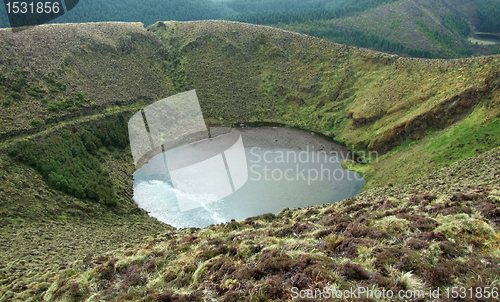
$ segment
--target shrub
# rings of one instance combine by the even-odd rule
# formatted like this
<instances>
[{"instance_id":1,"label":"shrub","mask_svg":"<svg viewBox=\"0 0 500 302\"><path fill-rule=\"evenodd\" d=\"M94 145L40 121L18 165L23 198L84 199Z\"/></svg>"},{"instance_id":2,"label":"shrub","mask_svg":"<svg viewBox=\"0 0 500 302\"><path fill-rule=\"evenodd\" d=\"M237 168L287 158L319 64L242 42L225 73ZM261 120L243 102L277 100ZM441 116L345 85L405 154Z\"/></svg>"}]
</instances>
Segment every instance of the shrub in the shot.
<instances>
[{"instance_id":1,"label":"shrub","mask_svg":"<svg viewBox=\"0 0 500 302\"><path fill-rule=\"evenodd\" d=\"M52 111L61 111L66 110L70 112L73 112L78 110L78 108L74 105L78 106L77 102L80 102L68 97L67 99L60 101L49 102L47 108L47 110Z\"/></svg>"},{"instance_id":2,"label":"shrub","mask_svg":"<svg viewBox=\"0 0 500 302\"><path fill-rule=\"evenodd\" d=\"M32 90L28 92L28 96L29 95L36 98L40 98L42 96L36 92Z\"/></svg>"},{"instance_id":3,"label":"shrub","mask_svg":"<svg viewBox=\"0 0 500 302\"><path fill-rule=\"evenodd\" d=\"M37 119L34 119L30 121L30 125L35 128L39 128L42 124L42 122L41 121Z\"/></svg>"},{"instance_id":4,"label":"shrub","mask_svg":"<svg viewBox=\"0 0 500 302\"><path fill-rule=\"evenodd\" d=\"M59 111L59 107L57 103L58 102L50 102L49 104L48 102L47 110L50 111Z\"/></svg>"},{"instance_id":5,"label":"shrub","mask_svg":"<svg viewBox=\"0 0 500 302\"><path fill-rule=\"evenodd\" d=\"M11 85L11 89L14 91L19 92L23 89L22 88L26 86L27 82L28 81L24 78L20 78L16 80L15 80L13 84Z\"/></svg>"},{"instance_id":6,"label":"shrub","mask_svg":"<svg viewBox=\"0 0 500 302\"><path fill-rule=\"evenodd\" d=\"M38 86L33 86L31 91L33 91L37 93L45 93L45 90Z\"/></svg>"},{"instance_id":7,"label":"shrub","mask_svg":"<svg viewBox=\"0 0 500 302\"><path fill-rule=\"evenodd\" d=\"M401 286L404 290L419 290L424 288L425 284L421 279L417 277L411 272L405 272L407 273L402 273L399 282Z\"/></svg>"},{"instance_id":8,"label":"shrub","mask_svg":"<svg viewBox=\"0 0 500 302\"><path fill-rule=\"evenodd\" d=\"M113 259L104 264L99 266L95 269L98 274L98 278L104 280L111 280L114 275L116 271L115 265L116 263L115 259Z\"/></svg>"},{"instance_id":9,"label":"shrub","mask_svg":"<svg viewBox=\"0 0 500 302\"><path fill-rule=\"evenodd\" d=\"M370 278L370 274L366 269L365 271L364 267L356 263L354 263L346 262L340 269L341 275L347 278L347 279L359 281L360 280L367 280Z\"/></svg>"},{"instance_id":10,"label":"shrub","mask_svg":"<svg viewBox=\"0 0 500 302\"><path fill-rule=\"evenodd\" d=\"M9 97L13 99L17 100L21 99L21 95L19 93L12 91L14 92L9 93Z\"/></svg>"},{"instance_id":11,"label":"shrub","mask_svg":"<svg viewBox=\"0 0 500 302\"><path fill-rule=\"evenodd\" d=\"M70 283L65 285L56 291L55 294L56 297L61 297L64 295L70 300L65 300L68 301L82 301L87 294L89 289L85 286L84 286L77 282L72 282Z\"/></svg>"},{"instance_id":12,"label":"shrub","mask_svg":"<svg viewBox=\"0 0 500 302\"><path fill-rule=\"evenodd\" d=\"M344 237L333 234L332 234L325 239L327 249L331 251L335 250L335 248L339 246L344 241Z\"/></svg>"},{"instance_id":13,"label":"shrub","mask_svg":"<svg viewBox=\"0 0 500 302\"><path fill-rule=\"evenodd\" d=\"M66 84L64 84L60 82L56 82L55 85L60 91L65 91L66 89Z\"/></svg>"},{"instance_id":14,"label":"shrub","mask_svg":"<svg viewBox=\"0 0 500 302\"><path fill-rule=\"evenodd\" d=\"M97 152L99 148L100 148L102 144L100 140L96 137L86 130L82 130L80 133L80 138L82 141L85 148L89 153L93 155L97 155Z\"/></svg>"},{"instance_id":15,"label":"shrub","mask_svg":"<svg viewBox=\"0 0 500 302\"><path fill-rule=\"evenodd\" d=\"M45 79L45 80L49 87L49 92L52 93L56 93L60 91L65 91L66 89L66 84L64 84L50 77L48 78Z\"/></svg>"},{"instance_id":16,"label":"shrub","mask_svg":"<svg viewBox=\"0 0 500 302\"><path fill-rule=\"evenodd\" d=\"M81 102L85 101L85 93L81 91L79 91L75 93L74 91L73 95L75 96L76 100L81 101Z\"/></svg>"}]
</instances>

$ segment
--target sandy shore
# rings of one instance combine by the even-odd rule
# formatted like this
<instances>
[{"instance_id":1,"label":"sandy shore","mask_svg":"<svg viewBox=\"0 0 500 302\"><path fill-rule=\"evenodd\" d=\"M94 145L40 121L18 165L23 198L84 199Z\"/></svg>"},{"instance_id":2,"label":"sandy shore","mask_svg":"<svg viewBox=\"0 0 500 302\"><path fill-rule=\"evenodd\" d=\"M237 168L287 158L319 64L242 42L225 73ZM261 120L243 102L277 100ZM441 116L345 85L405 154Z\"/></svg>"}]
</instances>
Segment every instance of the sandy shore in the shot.
<instances>
[{"instance_id":1,"label":"sandy shore","mask_svg":"<svg viewBox=\"0 0 500 302\"><path fill-rule=\"evenodd\" d=\"M280 127L239 127L234 129L241 132L243 143L245 147L249 146L269 149L282 148L287 148L297 150L324 151L328 153L335 152L342 154L349 152L347 148L335 142L331 139L322 136L315 133L294 128ZM226 131L232 128L226 128L225 127Z\"/></svg>"},{"instance_id":2,"label":"sandy shore","mask_svg":"<svg viewBox=\"0 0 500 302\"><path fill-rule=\"evenodd\" d=\"M499 44L499 42L494 42L493 40L489 40L481 39L481 40L470 37L468 40L473 43L478 43L480 45L492 45Z\"/></svg>"}]
</instances>

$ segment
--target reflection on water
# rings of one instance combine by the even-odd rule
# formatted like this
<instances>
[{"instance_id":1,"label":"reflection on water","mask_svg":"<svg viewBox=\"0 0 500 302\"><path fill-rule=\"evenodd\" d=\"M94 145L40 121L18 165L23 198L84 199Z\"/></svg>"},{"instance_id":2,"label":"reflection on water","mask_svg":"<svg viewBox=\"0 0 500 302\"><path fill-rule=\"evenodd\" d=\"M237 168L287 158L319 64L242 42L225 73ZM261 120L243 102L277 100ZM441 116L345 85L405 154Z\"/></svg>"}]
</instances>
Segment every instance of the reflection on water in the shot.
<instances>
[{"instance_id":1,"label":"reflection on water","mask_svg":"<svg viewBox=\"0 0 500 302\"><path fill-rule=\"evenodd\" d=\"M284 207L292 208L336 202L358 194L364 181L357 173L341 169L341 156L337 153L316 150L307 146L301 149L275 147L271 148L257 147L255 141L259 129L253 133L254 140L246 140L243 134L244 150L246 156L247 180L238 184L232 176L236 175L228 152L224 158L226 163L225 169L231 181L230 194L220 198L208 188L201 190L185 190L169 177L172 173L163 172L166 165L159 164L166 154L158 154L143 167L134 173L134 199L137 204L159 220L175 227L205 227L211 224L227 222L233 219L239 220L266 213L279 213ZM182 158L179 154L191 154L199 148L195 146L184 146L181 152L177 154L176 158ZM220 186L220 178L215 182L211 179L205 178L214 186ZM182 204L187 200L196 205L187 207ZM240 165L237 170L246 170Z\"/></svg>"}]
</instances>

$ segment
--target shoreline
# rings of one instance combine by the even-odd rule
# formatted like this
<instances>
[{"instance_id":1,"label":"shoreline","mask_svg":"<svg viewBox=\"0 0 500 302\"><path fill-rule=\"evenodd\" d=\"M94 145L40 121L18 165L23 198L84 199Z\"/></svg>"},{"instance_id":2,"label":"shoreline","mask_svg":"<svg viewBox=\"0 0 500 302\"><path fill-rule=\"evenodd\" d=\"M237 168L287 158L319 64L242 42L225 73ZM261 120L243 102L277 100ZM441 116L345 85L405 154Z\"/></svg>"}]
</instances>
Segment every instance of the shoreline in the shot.
<instances>
[{"instance_id":1,"label":"shoreline","mask_svg":"<svg viewBox=\"0 0 500 302\"><path fill-rule=\"evenodd\" d=\"M300 151L305 150L309 147L309 151L324 151L328 153L333 152L343 154L353 153L348 148L334 141L321 136L313 132L296 128L286 127L276 127L265 126L261 127L248 127L234 128L241 132L244 144L246 143L252 146L269 149L282 148L286 148Z\"/></svg>"}]
</instances>

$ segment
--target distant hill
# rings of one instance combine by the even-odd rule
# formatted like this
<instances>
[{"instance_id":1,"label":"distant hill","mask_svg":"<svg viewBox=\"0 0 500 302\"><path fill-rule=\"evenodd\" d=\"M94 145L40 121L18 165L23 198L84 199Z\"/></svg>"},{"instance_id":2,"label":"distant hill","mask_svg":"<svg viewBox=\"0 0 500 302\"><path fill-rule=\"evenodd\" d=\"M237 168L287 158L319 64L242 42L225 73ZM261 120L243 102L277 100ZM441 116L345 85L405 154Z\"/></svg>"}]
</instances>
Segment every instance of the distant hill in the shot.
<instances>
[{"instance_id":1,"label":"distant hill","mask_svg":"<svg viewBox=\"0 0 500 302\"><path fill-rule=\"evenodd\" d=\"M360 2L354 2L353 7L357 3L365 9L353 15L339 13L336 8L329 14L324 10L317 12L295 12L275 13L277 12L235 16L232 20L261 24L270 25L327 39L340 43L357 46L414 57L439 58L453 58L500 53L500 47L476 45L468 41L467 37L474 31L495 31L500 24L496 13L500 11L500 3L486 0L462 0L458 1L446 0L400 0L390 1L367 2L365 6Z\"/></svg>"},{"instance_id":2,"label":"distant hill","mask_svg":"<svg viewBox=\"0 0 500 302\"><path fill-rule=\"evenodd\" d=\"M179 21L220 19L232 15L250 13L258 13L266 11L292 11L308 9L327 9L341 5L347 1L343 0L308 0L304 1L292 0L235 0L223 1L201 0L143 0L139 1L133 0L87 0L79 2L75 9L53 21L57 23L105 22L110 21L142 22L147 26L161 20L174 20ZM0 27L9 27L5 7L0 6Z\"/></svg>"},{"instance_id":3,"label":"distant hill","mask_svg":"<svg viewBox=\"0 0 500 302\"><path fill-rule=\"evenodd\" d=\"M349 1L341 0L330 1L322 0L293 1L275 0L230 0L226 1L194 0L183 1L177 0L146 0L142 1L91 0L80 2L77 7L65 15L53 21L59 23L99 22L108 21L142 22L147 26L161 20L189 21L194 20L228 20L263 25L269 25L326 39L343 44L367 48L411 57L432 58L457 58L500 53L500 39L497 46L476 44L477 40L468 41L468 37L475 32L500 32L500 3L495 0L356 0ZM0 10L0 27L8 27L8 20L3 6Z\"/></svg>"},{"instance_id":4,"label":"distant hill","mask_svg":"<svg viewBox=\"0 0 500 302\"><path fill-rule=\"evenodd\" d=\"M176 20L181 21L211 19L219 19L235 13L231 10L222 2L214 2L210 0L143 0L139 1L131 0L81 0L75 8L63 16L52 22L59 23L103 22L112 21L140 22L149 25L159 20ZM5 6L0 6L0 27L8 27L9 23L7 17Z\"/></svg>"},{"instance_id":5,"label":"distant hill","mask_svg":"<svg viewBox=\"0 0 500 302\"><path fill-rule=\"evenodd\" d=\"M458 1L444 0L425 0L407 1L403 0L380 6L373 10L364 13L360 15L331 21L337 29L360 30L368 34L373 34L392 41L397 41L410 48L425 49L440 54L444 57L464 57L483 54L491 54L493 50L488 47L484 47L473 45L466 39L472 32L488 29L486 15L480 15L484 10L485 1L463 0Z\"/></svg>"}]
</instances>

